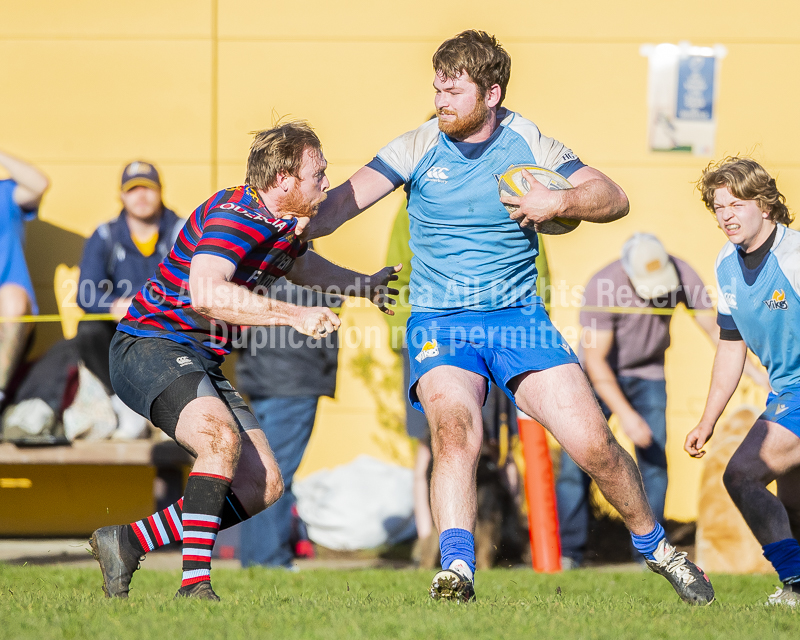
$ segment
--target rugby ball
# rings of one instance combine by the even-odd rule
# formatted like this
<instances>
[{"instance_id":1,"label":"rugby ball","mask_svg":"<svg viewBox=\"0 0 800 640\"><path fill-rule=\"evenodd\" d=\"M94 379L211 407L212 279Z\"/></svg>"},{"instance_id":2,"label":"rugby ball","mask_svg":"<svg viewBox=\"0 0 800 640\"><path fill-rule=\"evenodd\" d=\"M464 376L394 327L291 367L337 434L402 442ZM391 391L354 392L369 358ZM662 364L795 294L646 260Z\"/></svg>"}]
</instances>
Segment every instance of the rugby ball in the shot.
<instances>
[{"instance_id":1,"label":"rugby ball","mask_svg":"<svg viewBox=\"0 0 800 640\"><path fill-rule=\"evenodd\" d=\"M534 165L516 164L510 166L498 179L498 193L521 197L529 191L530 186L522 171L527 170L543 185L551 190L560 190L571 189L572 185L564 177L553 171ZM576 220L556 217L543 223L538 228L540 233L550 235L558 235L571 232L580 225L580 220ZM503 204L509 213L513 213L518 207L513 205Z\"/></svg>"}]
</instances>

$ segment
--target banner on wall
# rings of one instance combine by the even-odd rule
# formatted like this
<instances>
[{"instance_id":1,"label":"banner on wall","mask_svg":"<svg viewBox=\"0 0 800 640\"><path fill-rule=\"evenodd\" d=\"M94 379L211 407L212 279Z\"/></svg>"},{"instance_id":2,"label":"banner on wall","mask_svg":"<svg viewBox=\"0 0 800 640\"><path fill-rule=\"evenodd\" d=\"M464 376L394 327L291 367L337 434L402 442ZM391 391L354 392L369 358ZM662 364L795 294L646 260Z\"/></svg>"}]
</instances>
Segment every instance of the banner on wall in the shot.
<instances>
[{"instance_id":1,"label":"banner on wall","mask_svg":"<svg viewBox=\"0 0 800 640\"><path fill-rule=\"evenodd\" d=\"M685 43L676 44L643 45L640 53L649 59L648 94L648 140L650 151L686 152L701 156L713 156L716 130L717 102L720 65L727 52L724 46L698 47Z\"/></svg>"}]
</instances>

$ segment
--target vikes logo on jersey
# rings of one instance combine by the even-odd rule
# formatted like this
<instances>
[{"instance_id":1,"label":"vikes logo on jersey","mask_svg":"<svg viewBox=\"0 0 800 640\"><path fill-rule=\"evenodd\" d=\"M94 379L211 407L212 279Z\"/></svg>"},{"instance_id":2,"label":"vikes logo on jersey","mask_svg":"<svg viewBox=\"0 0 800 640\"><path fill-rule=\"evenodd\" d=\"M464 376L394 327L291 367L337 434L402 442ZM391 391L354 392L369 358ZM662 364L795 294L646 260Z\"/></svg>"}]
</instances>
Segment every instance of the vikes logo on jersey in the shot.
<instances>
[{"instance_id":1,"label":"vikes logo on jersey","mask_svg":"<svg viewBox=\"0 0 800 640\"><path fill-rule=\"evenodd\" d=\"M426 172L426 176L433 181L442 183L446 183L448 179L447 173L450 168L438 167L433 166Z\"/></svg>"},{"instance_id":2,"label":"vikes logo on jersey","mask_svg":"<svg viewBox=\"0 0 800 640\"><path fill-rule=\"evenodd\" d=\"M785 295L784 290L780 290L775 290L772 295L770 299L763 301L765 303L769 310L788 310L788 305L785 299Z\"/></svg>"},{"instance_id":3,"label":"vikes logo on jersey","mask_svg":"<svg viewBox=\"0 0 800 640\"><path fill-rule=\"evenodd\" d=\"M436 340L426 342L421 351L415 358L420 363L427 358L437 356L439 355L439 349Z\"/></svg>"}]
</instances>

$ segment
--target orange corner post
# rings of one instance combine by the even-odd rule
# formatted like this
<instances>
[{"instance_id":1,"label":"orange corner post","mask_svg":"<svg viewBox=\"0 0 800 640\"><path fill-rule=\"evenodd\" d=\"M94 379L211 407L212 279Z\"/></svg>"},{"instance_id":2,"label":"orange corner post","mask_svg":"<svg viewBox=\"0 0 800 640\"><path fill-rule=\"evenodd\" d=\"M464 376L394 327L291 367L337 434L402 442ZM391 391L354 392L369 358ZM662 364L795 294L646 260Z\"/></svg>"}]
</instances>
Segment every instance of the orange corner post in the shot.
<instances>
[{"instance_id":1,"label":"orange corner post","mask_svg":"<svg viewBox=\"0 0 800 640\"><path fill-rule=\"evenodd\" d=\"M538 572L553 573L561 571L559 526L557 513L553 469L544 428L537 422L526 416L520 416L518 421L520 438L525 462L525 486L528 509L529 531L533 569Z\"/></svg>"}]
</instances>

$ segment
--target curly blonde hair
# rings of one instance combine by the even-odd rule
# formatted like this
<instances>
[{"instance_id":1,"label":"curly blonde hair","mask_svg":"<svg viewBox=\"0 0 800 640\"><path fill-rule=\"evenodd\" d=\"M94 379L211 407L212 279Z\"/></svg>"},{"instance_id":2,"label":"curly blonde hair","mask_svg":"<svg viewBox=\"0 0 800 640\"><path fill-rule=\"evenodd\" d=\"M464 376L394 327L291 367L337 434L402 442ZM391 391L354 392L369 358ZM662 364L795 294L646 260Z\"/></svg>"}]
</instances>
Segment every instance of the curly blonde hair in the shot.
<instances>
[{"instance_id":1,"label":"curly blonde hair","mask_svg":"<svg viewBox=\"0 0 800 640\"><path fill-rule=\"evenodd\" d=\"M726 187L736 197L742 200L755 200L761 210L769 212L769 219L774 222L788 225L793 221L793 217L785 203L785 196L778 190L775 179L756 161L748 157L730 156L716 163L710 163L703 171L696 185L707 208L714 214L714 198L716 189Z\"/></svg>"}]
</instances>

